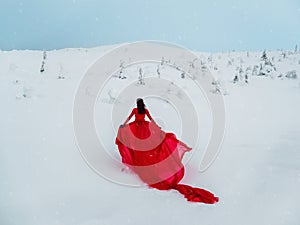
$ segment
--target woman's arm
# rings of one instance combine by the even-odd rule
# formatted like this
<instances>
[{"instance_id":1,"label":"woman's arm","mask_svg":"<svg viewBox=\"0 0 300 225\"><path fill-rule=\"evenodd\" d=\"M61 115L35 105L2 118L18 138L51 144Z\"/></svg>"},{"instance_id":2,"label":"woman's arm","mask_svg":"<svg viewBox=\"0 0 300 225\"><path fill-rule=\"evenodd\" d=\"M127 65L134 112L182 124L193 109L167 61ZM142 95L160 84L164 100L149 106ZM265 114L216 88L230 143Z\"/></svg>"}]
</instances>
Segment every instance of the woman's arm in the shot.
<instances>
[{"instance_id":1,"label":"woman's arm","mask_svg":"<svg viewBox=\"0 0 300 225\"><path fill-rule=\"evenodd\" d=\"M123 124L124 127L127 123L135 113L134 110L134 108L131 113L128 117Z\"/></svg>"},{"instance_id":2,"label":"woman's arm","mask_svg":"<svg viewBox=\"0 0 300 225\"><path fill-rule=\"evenodd\" d=\"M155 123L155 122L151 116L147 108L146 110L146 114L148 118L149 118L151 122Z\"/></svg>"}]
</instances>

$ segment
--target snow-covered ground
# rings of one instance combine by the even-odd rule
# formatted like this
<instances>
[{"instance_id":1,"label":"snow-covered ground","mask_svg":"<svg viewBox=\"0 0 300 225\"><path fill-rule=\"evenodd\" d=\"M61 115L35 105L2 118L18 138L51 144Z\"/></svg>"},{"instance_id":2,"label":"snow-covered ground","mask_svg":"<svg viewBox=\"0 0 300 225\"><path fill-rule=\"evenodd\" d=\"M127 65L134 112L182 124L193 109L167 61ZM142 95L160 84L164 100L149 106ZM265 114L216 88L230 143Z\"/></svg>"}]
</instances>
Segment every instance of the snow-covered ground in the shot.
<instances>
[{"instance_id":1,"label":"snow-covered ground","mask_svg":"<svg viewBox=\"0 0 300 225\"><path fill-rule=\"evenodd\" d=\"M121 185L111 182L96 174L84 161L77 147L74 135L72 121L72 111L75 92L88 67L113 46L105 46L91 49L66 49L46 52L44 72L40 72L43 56L43 51L18 51L0 52L0 98L1 102L0 119L0 225L52 225L153 224L226 225L241 224L245 225L262 224L300 224L300 218L300 98L299 78L292 79L286 77L287 73L300 75L300 53L280 51L266 52L268 59L261 60L262 52L197 53L202 60L203 67L208 68L216 77L215 86L223 92L226 109L226 133L220 154L212 166L203 173L198 172L199 161L207 138L204 133L198 149L193 148L193 157L186 165L186 176L182 182L207 189L220 196L220 203L212 205L187 202L177 191L160 191L143 187L133 187ZM114 144L115 133L105 132L108 125L99 125L105 123L106 108L112 107L113 99L122 85L126 85L138 77L138 67L132 67L124 70L125 79L112 77L97 104L96 111L99 136L103 139L112 156L119 160L118 150ZM146 103L154 116L162 123L164 129L174 131L180 138L180 128L177 124L177 116L158 104L167 104L150 99ZM174 82L191 95L199 112L206 106L197 96L188 78L182 79L179 73ZM145 75L156 72L157 67L147 63L143 68ZM161 76L169 77L171 71L161 67ZM202 127L209 129L209 123L202 122ZM128 176L127 172L120 169L120 173ZM238 82L232 83L236 75ZM261 77L258 73L267 73Z\"/></svg>"}]
</instances>

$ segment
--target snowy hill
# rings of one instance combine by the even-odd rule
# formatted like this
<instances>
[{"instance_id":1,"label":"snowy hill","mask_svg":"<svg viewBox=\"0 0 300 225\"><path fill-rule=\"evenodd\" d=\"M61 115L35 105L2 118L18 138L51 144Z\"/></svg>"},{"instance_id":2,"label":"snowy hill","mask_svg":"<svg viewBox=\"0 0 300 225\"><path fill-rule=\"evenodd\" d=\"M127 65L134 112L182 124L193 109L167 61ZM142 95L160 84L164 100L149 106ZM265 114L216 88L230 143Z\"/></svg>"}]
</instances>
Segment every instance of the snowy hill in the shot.
<instances>
[{"instance_id":1,"label":"snowy hill","mask_svg":"<svg viewBox=\"0 0 300 225\"><path fill-rule=\"evenodd\" d=\"M202 67L211 71L217 77L212 83L212 91L216 94L223 94L226 108L226 132L221 151L213 165L203 173L198 172L199 161L209 135L205 131L210 129L209 116L205 109L205 102L201 100L191 85L191 80L178 71L161 66L159 70L160 75L167 77L175 74L174 82L191 96L203 118L199 122L203 130L200 142L186 166L185 183L208 189L221 198L217 205L190 203L174 191L159 191L145 187L134 188L110 182L95 173L90 169L81 156L76 144L72 122L72 111L75 92L88 67L100 57L115 46L104 46L90 49L68 49L49 51L0 51L0 97L1 101L0 158L0 225L62 225L135 224L216 224L224 225L241 224L245 225L262 224L299 224L300 196L300 104L300 52L279 51L253 52L199 53ZM96 107L96 123L103 125L96 128L113 158L120 160L117 149L114 143L115 134L106 121L105 110L110 108L121 87L138 79L140 66L133 66L123 70L122 74L115 74L108 82ZM177 122L178 116L169 109L167 103L162 104L150 98L146 103L150 110L164 129L174 131L180 138L180 127ZM157 65L149 63L142 66L144 76L158 73ZM126 176L137 177L122 168L116 168Z\"/></svg>"}]
</instances>

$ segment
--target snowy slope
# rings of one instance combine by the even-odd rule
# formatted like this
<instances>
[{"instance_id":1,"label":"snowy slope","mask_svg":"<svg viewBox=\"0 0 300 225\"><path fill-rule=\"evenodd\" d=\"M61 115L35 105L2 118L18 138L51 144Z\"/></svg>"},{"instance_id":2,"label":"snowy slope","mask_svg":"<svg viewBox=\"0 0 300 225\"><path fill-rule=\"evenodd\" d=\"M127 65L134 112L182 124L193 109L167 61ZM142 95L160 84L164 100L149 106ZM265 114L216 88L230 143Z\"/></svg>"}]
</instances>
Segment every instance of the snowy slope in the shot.
<instances>
[{"instance_id":1,"label":"snowy slope","mask_svg":"<svg viewBox=\"0 0 300 225\"><path fill-rule=\"evenodd\" d=\"M204 116L200 124L204 132L198 148L194 150L192 157L186 167L186 176L182 182L207 189L220 196L220 202L215 205L189 203L175 191L159 191L145 187L136 188L115 184L99 176L91 170L82 158L75 142L72 123L72 111L74 96L80 80L90 65L113 46L105 46L91 49L66 49L47 52L44 72L40 73L43 51L18 51L0 52L0 97L1 101L0 134L0 225L57 225L140 224L247 224L300 224L300 194L300 93L299 78L289 80L285 75L294 69L300 77L300 53L279 51L267 52L268 57L276 69L267 76L252 76L254 66L262 63L261 52L198 53L204 65L216 76L219 87L224 93L226 108L226 133L222 149L215 163L204 173L198 173L198 165L208 135L205 131L210 129L209 116L205 110L205 103L199 98L189 79L181 79L179 73L174 82L188 92L195 102L198 111ZM120 159L114 140L113 130L107 131L104 110L112 107L111 98L117 95L119 88L138 77L138 67L132 67L125 70L126 79L111 78L96 107L96 122L102 126L96 127L113 157ZM174 131L180 138L180 128L177 122L178 118L175 113L166 116L167 107L158 106L154 99L146 103L152 113L161 123L164 129ZM156 71L156 67L147 63L143 68L146 74ZM172 71L162 69L162 76L169 76ZM248 84L244 82L246 71L249 71ZM236 83L232 82L237 72L240 80Z\"/></svg>"}]
</instances>

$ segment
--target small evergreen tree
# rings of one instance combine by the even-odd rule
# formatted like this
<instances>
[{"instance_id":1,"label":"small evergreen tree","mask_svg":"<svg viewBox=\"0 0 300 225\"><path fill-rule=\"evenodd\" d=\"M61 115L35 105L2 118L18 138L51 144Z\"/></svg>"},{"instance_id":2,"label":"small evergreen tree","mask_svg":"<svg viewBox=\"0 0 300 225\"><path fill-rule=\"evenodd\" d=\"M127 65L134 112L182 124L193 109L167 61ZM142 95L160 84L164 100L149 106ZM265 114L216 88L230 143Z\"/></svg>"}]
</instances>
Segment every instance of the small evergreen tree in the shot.
<instances>
[{"instance_id":1,"label":"small evergreen tree","mask_svg":"<svg viewBox=\"0 0 300 225\"><path fill-rule=\"evenodd\" d=\"M165 62L165 60L163 56L161 60L161 64L162 66Z\"/></svg>"},{"instance_id":2,"label":"small evergreen tree","mask_svg":"<svg viewBox=\"0 0 300 225\"><path fill-rule=\"evenodd\" d=\"M47 52L45 51L43 51L43 57L42 64L40 69L40 73L43 73L45 70L45 64L47 56Z\"/></svg>"},{"instance_id":3,"label":"small evergreen tree","mask_svg":"<svg viewBox=\"0 0 300 225\"><path fill-rule=\"evenodd\" d=\"M143 72L141 67L140 69L139 67L139 69L138 84L141 85L145 85Z\"/></svg>"},{"instance_id":4,"label":"small evergreen tree","mask_svg":"<svg viewBox=\"0 0 300 225\"><path fill-rule=\"evenodd\" d=\"M126 76L124 75L124 71L123 71L125 67L124 66L124 62L122 61L120 61L120 67L119 65L120 69L118 77L120 79L126 79Z\"/></svg>"},{"instance_id":5,"label":"small evergreen tree","mask_svg":"<svg viewBox=\"0 0 300 225\"><path fill-rule=\"evenodd\" d=\"M158 77L160 78L160 73L161 75L160 70L160 65L158 65L157 68L156 72L157 72Z\"/></svg>"},{"instance_id":6,"label":"small evergreen tree","mask_svg":"<svg viewBox=\"0 0 300 225\"><path fill-rule=\"evenodd\" d=\"M258 70L259 66L258 65L254 65L253 69L252 70L252 76L254 76L258 75Z\"/></svg>"},{"instance_id":7,"label":"small evergreen tree","mask_svg":"<svg viewBox=\"0 0 300 225\"><path fill-rule=\"evenodd\" d=\"M238 81L238 75L237 74L234 76L233 83L237 83Z\"/></svg>"},{"instance_id":8,"label":"small evergreen tree","mask_svg":"<svg viewBox=\"0 0 300 225\"><path fill-rule=\"evenodd\" d=\"M181 74L181 78L184 79L185 78L185 74L184 70Z\"/></svg>"},{"instance_id":9,"label":"small evergreen tree","mask_svg":"<svg viewBox=\"0 0 300 225\"><path fill-rule=\"evenodd\" d=\"M240 80L244 79L243 78L243 74L244 72L242 66L238 69L239 79Z\"/></svg>"},{"instance_id":10,"label":"small evergreen tree","mask_svg":"<svg viewBox=\"0 0 300 225\"><path fill-rule=\"evenodd\" d=\"M266 62L268 59L266 52L266 50L264 50L262 54L261 59L262 61Z\"/></svg>"}]
</instances>

